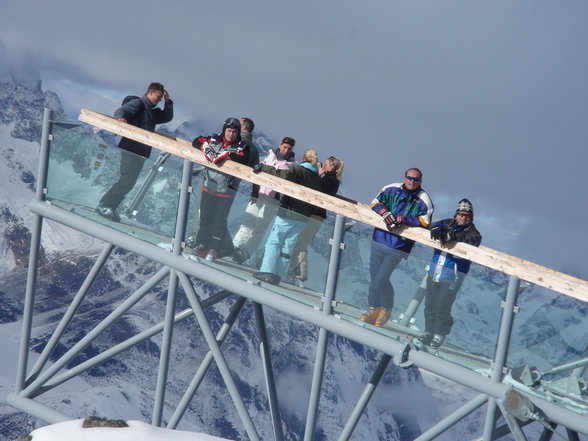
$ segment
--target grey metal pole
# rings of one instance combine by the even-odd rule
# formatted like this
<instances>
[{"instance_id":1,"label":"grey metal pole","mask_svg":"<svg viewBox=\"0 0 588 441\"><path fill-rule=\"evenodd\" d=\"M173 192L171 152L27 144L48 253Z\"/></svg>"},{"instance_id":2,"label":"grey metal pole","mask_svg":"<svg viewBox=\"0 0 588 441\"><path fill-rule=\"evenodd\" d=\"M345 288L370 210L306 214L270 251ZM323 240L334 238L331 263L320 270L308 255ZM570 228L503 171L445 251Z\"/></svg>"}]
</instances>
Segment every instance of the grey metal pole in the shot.
<instances>
[{"instance_id":1,"label":"grey metal pole","mask_svg":"<svg viewBox=\"0 0 588 441\"><path fill-rule=\"evenodd\" d=\"M364 389L342 432L337 441L344 441L349 440L358 423L361 416L372 396L384 373L392 358L390 355L385 354L378 364L370 380Z\"/></svg>"},{"instance_id":2,"label":"grey metal pole","mask_svg":"<svg viewBox=\"0 0 588 441\"><path fill-rule=\"evenodd\" d=\"M158 375L152 419L152 425L157 426L161 425L167 381L173 333L175 312L177 299L178 278L177 280L176 270L172 269L170 273L165 318L161 350L160 355ZM177 256L181 255L183 238L184 238L188 213L188 203L190 194L189 189L191 184L192 166L192 162L184 159L178 210L176 221L175 234L172 253Z\"/></svg>"},{"instance_id":3,"label":"grey metal pole","mask_svg":"<svg viewBox=\"0 0 588 441\"><path fill-rule=\"evenodd\" d=\"M262 305L254 301L253 305L255 314L257 331L260 339L260 352L262 360L267 391L273 430L274 434L275 441L283 441L284 438L282 424L278 403L278 399L273 371L269 346Z\"/></svg>"},{"instance_id":4,"label":"grey metal pole","mask_svg":"<svg viewBox=\"0 0 588 441\"><path fill-rule=\"evenodd\" d=\"M169 268L164 267L153 276L138 290L128 298L88 333L76 344L49 368L38 376L34 381L21 391L21 395L25 397L30 397L35 396L40 387L49 379L53 376L88 345L99 335L140 300L169 273Z\"/></svg>"},{"instance_id":5,"label":"grey metal pole","mask_svg":"<svg viewBox=\"0 0 588 441\"><path fill-rule=\"evenodd\" d=\"M487 402L488 397L484 394L481 394L476 397L449 415L415 439L414 441L428 441L433 439L448 429Z\"/></svg>"},{"instance_id":6,"label":"grey metal pole","mask_svg":"<svg viewBox=\"0 0 588 441\"><path fill-rule=\"evenodd\" d=\"M201 383L213 360L213 356L212 351L208 351L190 384L181 399L167 424L167 428L175 429L182 418L190 402ZM217 334L216 339L221 346L237 318L246 300L244 297L238 297L230 312L221 328ZM193 311L190 310L193 316Z\"/></svg>"},{"instance_id":7,"label":"grey metal pole","mask_svg":"<svg viewBox=\"0 0 588 441\"><path fill-rule=\"evenodd\" d=\"M57 375L43 386L43 390L46 391L57 386L87 370L115 356L125 350L163 331L164 325L164 321L134 336L81 363L61 374ZM225 291L221 292L202 301L203 308L207 308L222 300L232 294ZM191 308L187 308L176 315L174 321L177 323L186 319L195 317Z\"/></svg>"},{"instance_id":8,"label":"grey metal pole","mask_svg":"<svg viewBox=\"0 0 588 441\"><path fill-rule=\"evenodd\" d=\"M494 358L494 365L491 372L491 379L493 383L501 383L503 378L503 370L505 366L509 348L515 312L515 308L519 293L520 281L517 277L511 276L509 280L505 301L503 303L503 310L497 340L497 345ZM490 397L488 400L488 407L487 411L483 437L484 441L491 441L494 436L496 417L496 409L497 403L495 398ZM508 416L504 415L505 419Z\"/></svg>"},{"instance_id":9,"label":"grey metal pole","mask_svg":"<svg viewBox=\"0 0 588 441\"><path fill-rule=\"evenodd\" d=\"M196 317L222 377L244 425L250 440L255 441L259 441L259 437L252 420L249 414L230 371L230 369L226 361L199 301L197 296L186 274L178 272L178 276L183 287L187 297Z\"/></svg>"},{"instance_id":10,"label":"grey metal pole","mask_svg":"<svg viewBox=\"0 0 588 441\"><path fill-rule=\"evenodd\" d=\"M413 297L409 303L404 313L399 320L399 324L403 326L409 326L413 318L421 304L426 294L427 273L426 273L422 280Z\"/></svg>"},{"instance_id":11,"label":"grey metal pole","mask_svg":"<svg viewBox=\"0 0 588 441\"><path fill-rule=\"evenodd\" d=\"M314 438L324 371L329 333L327 330L321 327L319 333L317 344L317 351L309 401L304 438L305 441L312 441ZM344 232L344 222L345 218L341 215L337 215L335 221L331 246L331 251L323 304L323 315L332 315L334 297L336 293L337 277L339 269L342 239Z\"/></svg>"},{"instance_id":12,"label":"grey metal pole","mask_svg":"<svg viewBox=\"0 0 588 441\"><path fill-rule=\"evenodd\" d=\"M37 361L29 374L27 382L34 380L42 369L53 352L57 344L85 298L87 293L97 277L114 248L113 244L107 244L103 249L71 303L43 350Z\"/></svg>"},{"instance_id":13,"label":"grey metal pole","mask_svg":"<svg viewBox=\"0 0 588 441\"><path fill-rule=\"evenodd\" d=\"M17 375L15 386L15 390L18 394L24 388L28 361L28 356L35 296L37 272L43 220L40 215L34 214L34 220L31 235L30 253L28 269L23 313L21 337L18 360ZM51 119L53 115L53 111L49 109L44 110L39 164L37 176L36 201L40 202L44 201L44 192L46 187L50 145L49 138L52 128Z\"/></svg>"}]
</instances>

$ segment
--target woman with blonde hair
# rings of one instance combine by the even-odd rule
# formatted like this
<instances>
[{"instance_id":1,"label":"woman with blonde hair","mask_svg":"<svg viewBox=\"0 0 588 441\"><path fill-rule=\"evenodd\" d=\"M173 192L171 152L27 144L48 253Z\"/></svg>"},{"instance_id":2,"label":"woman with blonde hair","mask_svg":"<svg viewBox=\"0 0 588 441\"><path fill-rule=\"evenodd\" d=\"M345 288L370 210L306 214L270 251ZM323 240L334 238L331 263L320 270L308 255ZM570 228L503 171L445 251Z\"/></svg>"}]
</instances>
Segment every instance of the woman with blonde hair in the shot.
<instances>
[{"instance_id":1,"label":"woman with blonde hair","mask_svg":"<svg viewBox=\"0 0 588 441\"><path fill-rule=\"evenodd\" d=\"M293 283L302 288L308 277L308 247L321 226L326 216L326 209L316 206L310 220L298 237L296 244L292 252L287 277L288 281ZM319 173L321 176L321 191L326 194L333 196L337 194L340 185L342 181L342 174L344 166L344 162L334 156L331 156L324 161L322 167L319 163Z\"/></svg>"},{"instance_id":2,"label":"woman with blonde hair","mask_svg":"<svg viewBox=\"0 0 588 441\"><path fill-rule=\"evenodd\" d=\"M254 277L262 281L276 285L280 282L282 276L288 267L290 255L298 237L316 208L312 205L283 194L280 201L280 208L276 217L265 245L264 257L259 272L253 273ZM267 164L253 170L257 172L263 171L301 185L320 191L321 187L321 180L319 174L317 152L312 149L307 149L303 155L301 164L293 167L292 170L277 170Z\"/></svg>"}]
</instances>

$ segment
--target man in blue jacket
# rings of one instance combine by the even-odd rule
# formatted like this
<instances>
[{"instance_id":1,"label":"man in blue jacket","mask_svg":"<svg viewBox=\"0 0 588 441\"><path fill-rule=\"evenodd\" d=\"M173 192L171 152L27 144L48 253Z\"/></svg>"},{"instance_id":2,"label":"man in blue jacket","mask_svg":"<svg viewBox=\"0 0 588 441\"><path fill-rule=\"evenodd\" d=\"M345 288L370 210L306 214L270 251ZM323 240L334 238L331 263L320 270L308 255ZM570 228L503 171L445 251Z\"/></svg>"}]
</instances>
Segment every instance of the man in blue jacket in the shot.
<instances>
[{"instance_id":1,"label":"man in blue jacket","mask_svg":"<svg viewBox=\"0 0 588 441\"><path fill-rule=\"evenodd\" d=\"M427 286L424 311L425 319L425 333L420 339L421 343L436 349L443 343L453 324L451 313L453 303L466 275L469 271L472 262L465 259L457 257L445 251L435 249L427 277ZM439 240L442 244L453 241L462 242L475 246L480 246L482 237L473 222L473 207L469 199L462 199L458 204L454 217L446 219L433 223L430 230L431 238L435 240Z\"/></svg>"},{"instance_id":2,"label":"man in blue jacket","mask_svg":"<svg viewBox=\"0 0 588 441\"><path fill-rule=\"evenodd\" d=\"M146 158L149 158L152 147L127 138L122 138L118 146L122 149L135 154L122 153L121 158L119 179L102 197L96 210L100 215L110 220L119 221L120 218L116 210L124 198L136 183ZM153 132L156 125L169 122L173 117L173 102L162 84L154 82L149 85L146 94L141 97L136 97L125 102L115 111L114 116L118 120ZM166 101L162 110L157 105L162 99Z\"/></svg>"},{"instance_id":3,"label":"man in blue jacket","mask_svg":"<svg viewBox=\"0 0 588 441\"><path fill-rule=\"evenodd\" d=\"M394 289L390 282L390 275L404 257L408 256L415 242L392 232L396 225L404 224L408 226L429 228L434 207L428 194L421 188L422 174L418 168L410 168L405 173L404 182L391 184L383 188L373 200L371 204L372 209L382 217L386 226L386 230L375 228L373 233L370 260L370 281L368 299L370 309L359 318L363 321L381 327L385 325L390 317L394 303Z\"/></svg>"}]
</instances>

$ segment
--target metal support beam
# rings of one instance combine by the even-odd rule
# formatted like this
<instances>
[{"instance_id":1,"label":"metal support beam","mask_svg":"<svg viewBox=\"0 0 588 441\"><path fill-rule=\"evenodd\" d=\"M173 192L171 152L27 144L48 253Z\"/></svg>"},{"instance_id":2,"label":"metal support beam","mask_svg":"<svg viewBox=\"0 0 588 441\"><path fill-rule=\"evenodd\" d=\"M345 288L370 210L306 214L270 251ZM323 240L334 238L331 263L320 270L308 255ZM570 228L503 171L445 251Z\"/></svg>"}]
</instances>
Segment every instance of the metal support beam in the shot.
<instances>
[{"instance_id":1,"label":"metal support beam","mask_svg":"<svg viewBox=\"0 0 588 441\"><path fill-rule=\"evenodd\" d=\"M67 328L86 296L88 292L107 260L114 248L113 244L107 244L103 249L71 303L59 323L30 372L27 381L29 383L35 379L42 370Z\"/></svg>"},{"instance_id":2,"label":"metal support beam","mask_svg":"<svg viewBox=\"0 0 588 441\"><path fill-rule=\"evenodd\" d=\"M433 439L460 421L474 411L487 402L487 395L481 394L476 397L449 415L415 439L414 441L428 441Z\"/></svg>"},{"instance_id":3,"label":"metal support beam","mask_svg":"<svg viewBox=\"0 0 588 441\"><path fill-rule=\"evenodd\" d=\"M34 213L33 228L32 226L29 260L24 305L21 336L18 360L17 375L15 386L15 390L18 394L24 387L28 362L28 355L32 325L39 254L41 239L43 219L40 215ZM44 192L46 187L50 145L49 140L49 135L51 132L51 119L53 115L53 111L48 109L44 109L40 155L37 177L37 184L35 200L38 202L44 201Z\"/></svg>"},{"instance_id":4,"label":"metal support beam","mask_svg":"<svg viewBox=\"0 0 588 441\"><path fill-rule=\"evenodd\" d=\"M325 363L326 359L329 334L327 330L321 327L319 331L319 335L317 343L317 351L310 396L307 412L307 417L304 437L304 441L312 441L314 438L317 417ZM344 217L338 214L336 217L331 244L331 251L327 276L323 305L323 314L327 316L332 315L333 307L333 302L335 297L340 260L341 247L344 231Z\"/></svg>"},{"instance_id":5,"label":"metal support beam","mask_svg":"<svg viewBox=\"0 0 588 441\"><path fill-rule=\"evenodd\" d=\"M186 275L182 273L177 273L180 281L196 317L219 370L229 393L251 441L259 441L259 437L252 420L246 408L229 368L202 308L199 300L193 288Z\"/></svg>"},{"instance_id":6,"label":"metal support beam","mask_svg":"<svg viewBox=\"0 0 588 441\"><path fill-rule=\"evenodd\" d=\"M170 273L166 306L165 320L159 364L158 377L155 395L152 419L152 425L157 426L161 426L165 397L173 333L175 312L177 300L178 279L176 275L176 271L172 269ZM191 184L192 168L192 163L184 159L181 186L178 207L172 253L176 256L180 256L182 252L182 244L185 232L188 215L188 207L190 194L189 189Z\"/></svg>"},{"instance_id":7,"label":"metal support beam","mask_svg":"<svg viewBox=\"0 0 588 441\"><path fill-rule=\"evenodd\" d=\"M392 359L391 355L384 355L378 364L370 380L364 389L341 434L338 439L340 441L348 441L357 425L362 414L370 400L386 369Z\"/></svg>"},{"instance_id":8,"label":"metal support beam","mask_svg":"<svg viewBox=\"0 0 588 441\"><path fill-rule=\"evenodd\" d=\"M212 351L208 351L201 364L171 417L166 428L175 429L181 420L189 404L196 392L212 363L213 359ZM217 334L216 339L221 346L225 339L237 318L246 300L244 297L238 297L230 312L221 328ZM203 307L205 301L203 301Z\"/></svg>"},{"instance_id":9,"label":"metal support beam","mask_svg":"<svg viewBox=\"0 0 588 441\"><path fill-rule=\"evenodd\" d=\"M90 344L93 340L117 320L140 300L167 275L169 274L169 268L163 268L153 276L138 290L128 298L96 326L49 368L38 376L34 381L21 391L20 395L31 398L39 394L44 383L51 378L71 360Z\"/></svg>"},{"instance_id":10,"label":"metal support beam","mask_svg":"<svg viewBox=\"0 0 588 441\"><path fill-rule=\"evenodd\" d=\"M494 359L494 363L491 374L491 378L492 382L497 384L502 382L504 375L503 370L505 366L509 348L514 318L514 312L519 292L520 280L512 275L509 280L505 301L503 303L503 308L499 330L497 337L497 344ZM491 396L488 400L488 405L483 437L484 441L490 441L494 438L494 434L496 418L496 402Z\"/></svg>"},{"instance_id":11,"label":"metal support beam","mask_svg":"<svg viewBox=\"0 0 588 441\"><path fill-rule=\"evenodd\" d=\"M279 410L277 393L271 360L271 356L269 348L269 343L266 330L263 309L261 304L254 302L253 305L255 314L257 330L260 340L260 351L264 372L264 376L266 383L266 387L268 394L268 399L274 437L275 441L283 441L284 438L281 418Z\"/></svg>"},{"instance_id":12,"label":"metal support beam","mask_svg":"<svg viewBox=\"0 0 588 441\"><path fill-rule=\"evenodd\" d=\"M406 327L410 326L413 318L421 304L426 295L427 279L427 272L425 272L425 275L422 280L413 297L409 303L404 313L400 316L399 324Z\"/></svg>"}]
</instances>

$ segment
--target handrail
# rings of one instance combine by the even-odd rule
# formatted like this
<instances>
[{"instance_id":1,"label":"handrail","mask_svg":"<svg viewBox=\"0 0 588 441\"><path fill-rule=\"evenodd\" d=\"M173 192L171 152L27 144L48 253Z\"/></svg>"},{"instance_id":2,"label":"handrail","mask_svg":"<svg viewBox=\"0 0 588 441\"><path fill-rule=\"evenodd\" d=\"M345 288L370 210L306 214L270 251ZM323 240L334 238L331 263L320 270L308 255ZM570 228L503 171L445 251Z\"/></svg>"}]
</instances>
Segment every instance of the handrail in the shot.
<instances>
[{"instance_id":1,"label":"handrail","mask_svg":"<svg viewBox=\"0 0 588 441\"><path fill-rule=\"evenodd\" d=\"M372 211L368 205L348 199L327 195L318 191L275 177L266 173L254 174L250 167L231 161L226 161L218 165L208 162L201 151L193 147L189 141L152 132L121 122L109 116L82 108L79 117L80 121L151 146L209 168L215 169L253 183L272 188L279 192L324 208L335 213L378 228L385 228L382 218ZM476 247L463 243L453 243L442 245L430 239L428 231L422 228L411 228L400 225L395 232L404 237L434 248L448 251L455 255L490 268L580 300L588 303L588 282L554 270L484 246Z\"/></svg>"}]
</instances>

